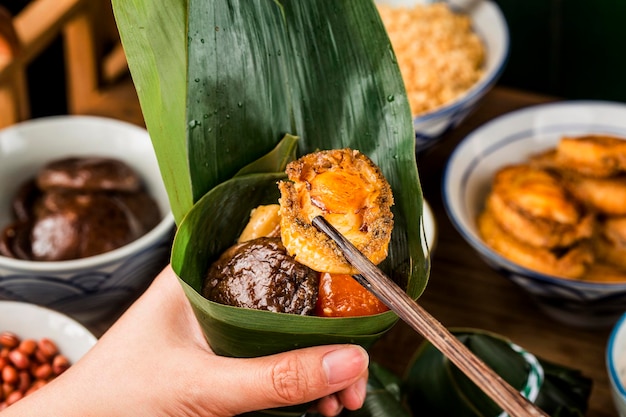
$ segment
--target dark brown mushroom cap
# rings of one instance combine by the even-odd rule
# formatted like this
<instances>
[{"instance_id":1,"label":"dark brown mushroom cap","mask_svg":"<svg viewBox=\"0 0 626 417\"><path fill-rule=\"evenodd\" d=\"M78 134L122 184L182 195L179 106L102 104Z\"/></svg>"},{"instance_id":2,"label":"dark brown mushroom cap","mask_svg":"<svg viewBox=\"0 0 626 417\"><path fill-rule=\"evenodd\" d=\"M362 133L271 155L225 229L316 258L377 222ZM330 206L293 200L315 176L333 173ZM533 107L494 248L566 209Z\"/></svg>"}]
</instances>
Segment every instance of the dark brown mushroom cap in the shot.
<instances>
[{"instance_id":1,"label":"dark brown mushroom cap","mask_svg":"<svg viewBox=\"0 0 626 417\"><path fill-rule=\"evenodd\" d=\"M202 293L208 299L223 304L240 307L303 315L312 315L317 301L319 277L315 271L295 261L286 251L279 238L259 238L232 246L211 266L206 277Z\"/></svg>"},{"instance_id":2,"label":"dark brown mushroom cap","mask_svg":"<svg viewBox=\"0 0 626 417\"><path fill-rule=\"evenodd\" d=\"M12 258L27 260L32 258L32 255L30 245L30 232L32 228L32 224L30 222L16 221L3 229L0 235L0 255Z\"/></svg>"},{"instance_id":3,"label":"dark brown mushroom cap","mask_svg":"<svg viewBox=\"0 0 626 417\"><path fill-rule=\"evenodd\" d=\"M43 191L58 189L68 189L80 191L112 191L135 192L141 188L141 178L125 163L115 159L96 157L72 157L54 161L42 168L37 177L37 185Z\"/></svg>"},{"instance_id":4,"label":"dark brown mushroom cap","mask_svg":"<svg viewBox=\"0 0 626 417\"><path fill-rule=\"evenodd\" d=\"M54 161L43 168L36 178L23 183L14 197L12 204L15 221L4 229L0 237L0 255L21 259L41 261L58 261L76 259L97 255L116 249L135 240L148 232L158 224L161 218L160 208L143 186L141 179L136 172L122 161L105 158L88 157L84 158L70 158Z\"/></svg>"},{"instance_id":5,"label":"dark brown mushroom cap","mask_svg":"<svg viewBox=\"0 0 626 417\"><path fill-rule=\"evenodd\" d=\"M155 223L145 221L144 212L151 221L158 222L158 207L145 193L131 194L55 192L44 194L35 211L36 215L31 234L31 244L33 259L41 261L56 261L82 258L108 252L131 242L146 233Z\"/></svg>"}]
</instances>

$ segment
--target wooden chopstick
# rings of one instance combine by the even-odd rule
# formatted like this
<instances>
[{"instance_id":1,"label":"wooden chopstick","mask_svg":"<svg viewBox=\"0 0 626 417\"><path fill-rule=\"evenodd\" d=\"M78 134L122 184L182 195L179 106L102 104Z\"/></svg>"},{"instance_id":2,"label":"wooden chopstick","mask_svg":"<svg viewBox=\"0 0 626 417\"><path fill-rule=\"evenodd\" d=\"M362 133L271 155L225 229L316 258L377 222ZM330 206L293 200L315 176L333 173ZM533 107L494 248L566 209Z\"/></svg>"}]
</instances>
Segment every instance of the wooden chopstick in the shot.
<instances>
[{"instance_id":1,"label":"wooden chopstick","mask_svg":"<svg viewBox=\"0 0 626 417\"><path fill-rule=\"evenodd\" d=\"M353 277L374 294L403 320L435 346L439 350L511 417L540 416L548 415L523 396L488 366L453 335L437 320L411 298L338 231L320 215L312 219L312 224L319 230L329 236L338 246L348 262L361 273Z\"/></svg>"}]
</instances>

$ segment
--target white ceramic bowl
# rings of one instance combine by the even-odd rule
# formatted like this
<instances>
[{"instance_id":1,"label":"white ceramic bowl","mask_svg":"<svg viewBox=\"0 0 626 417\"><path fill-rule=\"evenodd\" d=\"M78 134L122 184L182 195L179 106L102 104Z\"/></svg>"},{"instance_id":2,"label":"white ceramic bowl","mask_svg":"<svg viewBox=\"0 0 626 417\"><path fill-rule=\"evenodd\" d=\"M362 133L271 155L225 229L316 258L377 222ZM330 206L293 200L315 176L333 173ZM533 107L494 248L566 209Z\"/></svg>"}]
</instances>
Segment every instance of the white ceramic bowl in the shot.
<instances>
[{"instance_id":1,"label":"white ceramic bowl","mask_svg":"<svg viewBox=\"0 0 626 417\"><path fill-rule=\"evenodd\" d=\"M68 156L98 155L112 157L126 162L140 174L163 214L161 222L146 235L118 249L99 255L81 259L55 262L33 262L0 256L0 299L24 301L48 307L71 316L85 324L94 324L115 316L141 292L168 262L174 225L168 199L147 130L128 123L100 117L82 116L59 116L31 120L0 130L0 229L11 223L11 201L18 187L49 161Z\"/></svg>"},{"instance_id":2,"label":"white ceramic bowl","mask_svg":"<svg viewBox=\"0 0 626 417\"><path fill-rule=\"evenodd\" d=\"M612 325L626 308L626 284L594 283L560 278L535 272L511 262L493 251L480 238L476 224L476 218L482 210L495 173L499 168L509 164L527 161L529 156L555 146L563 135L575 136L591 133L604 133L626 137L626 104L592 101L566 101L549 104L534 106L506 114L487 123L466 137L453 152L446 166L443 182L444 205L448 215L457 230L488 264L505 275L529 293L549 315L567 324L589 327Z\"/></svg>"},{"instance_id":3,"label":"white ceramic bowl","mask_svg":"<svg viewBox=\"0 0 626 417\"><path fill-rule=\"evenodd\" d=\"M608 340L605 359L613 400L620 417L626 417L626 313L624 313L614 326Z\"/></svg>"},{"instance_id":4,"label":"white ceramic bowl","mask_svg":"<svg viewBox=\"0 0 626 417\"><path fill-rule=\"evenodd\" d=\"M436 244L437 232L437 227L436 220L434 216L433 212L430 206L425 199L423 202L423 224L422 228L423 238L423 248L425 256L432 255L432 253Z\"/></svg>"},{"instance_id":5,"label":"white ceramic bowl","mask_svg":"<svg viewBox=\"0 0 626 417\"><path fill-rule=\"evenodd\" d=\"M416 137L416 152L422 151L433 145L443 134L459 125L476 107L480 100L495 84L503 72L509 54L509 35L507 23L501 11L495 2L487 0L449 0L448 2L453 9L467 13L472 20L474 30L484 42L486 49L485 71L483 77L463 95L448 104L413 118ZM411 7L416 4L425 4L427 0L376 0L377 3L395 6Z\"/></svg>"},{"instance_id":6,"label":"white ceramic bowl","mask_svg":"<svg viewBox=\"0 0 626 417\"><path fill-rule=\"evenodd\" d=\"M58 346L59 352L68 358L71 364L76 363L97 341L96 337L86 328L75 320L59 312L29 303L3 300L0 304L0 332L7 331L14 333L21 339L36 339L49 338Z\"/></svg>"}]
</instances>

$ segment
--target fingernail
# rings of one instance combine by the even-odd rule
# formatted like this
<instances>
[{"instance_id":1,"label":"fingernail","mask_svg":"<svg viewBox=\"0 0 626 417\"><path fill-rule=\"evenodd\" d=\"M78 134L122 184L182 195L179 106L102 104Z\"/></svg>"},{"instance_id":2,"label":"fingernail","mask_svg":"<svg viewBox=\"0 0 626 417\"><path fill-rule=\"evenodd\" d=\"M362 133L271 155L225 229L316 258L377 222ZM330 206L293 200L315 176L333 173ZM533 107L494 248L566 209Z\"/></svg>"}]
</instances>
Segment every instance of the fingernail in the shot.
<instances>
[{"instance_id":1,"label":"fingernail","mask_svg":"<svg viewBox=\"0 0 626 417\"><path fill-rule=\"evenodd\" d=\"M358 346L348 346L330 352L325 355L323 359L323 366L327 376L329 384L337 384L360 375L366 369L368 362L368 356L365 350Z\"/></svg>"}]
</instances>

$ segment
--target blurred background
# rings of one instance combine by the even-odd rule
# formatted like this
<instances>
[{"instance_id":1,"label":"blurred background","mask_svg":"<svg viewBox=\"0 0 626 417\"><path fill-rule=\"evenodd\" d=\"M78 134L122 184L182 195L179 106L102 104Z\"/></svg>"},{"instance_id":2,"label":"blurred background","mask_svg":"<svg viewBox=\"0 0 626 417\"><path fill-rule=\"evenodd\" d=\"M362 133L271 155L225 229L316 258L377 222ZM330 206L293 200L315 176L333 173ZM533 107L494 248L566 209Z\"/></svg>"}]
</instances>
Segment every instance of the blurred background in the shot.
<instances>
[{"instance_id":1,"label":"blurred background","mask_svg":"<svg viewBox=\"0 0 626 417\"><path fill-rule=\"evenodd\" d=\"M511 45L509 61L500 84L572 99L600 99L626 101L626 56L623 52L626 27L623 23L623 18L626 14L626 2L615 0L528 0L524 1L510 0L494 0L502 9L510 29Z\"/></svg>"},{"instance_id":2,"label":"blurred background","mask_svg":"<svg viewBox=\"0 0 626 417\"><path fill-rule=\"evenodd\" d=\"M570 99L600 99L626 101L626 54L622 52L626 29L622 18L626 13L626 2L618 0L525 0L495 0L502 10L509 26L511 47L509 61L498 84ZM63 35L58 34L51 42L27 67L28 89L31 102L31 116L35 117L67 113L67 108ZM114 47L116 36L109 0L90 0L91 6L97 8L97 54L106 54ZM0 0L0 4L16 16L33 0ZM58 5L68 1L50 0Z\"/></svg>"}]
</instances>

